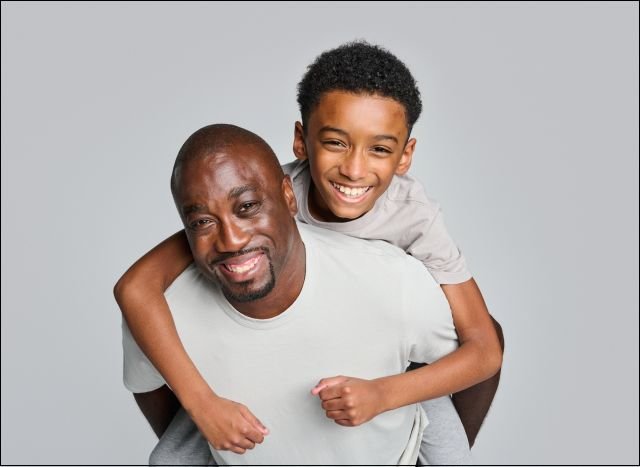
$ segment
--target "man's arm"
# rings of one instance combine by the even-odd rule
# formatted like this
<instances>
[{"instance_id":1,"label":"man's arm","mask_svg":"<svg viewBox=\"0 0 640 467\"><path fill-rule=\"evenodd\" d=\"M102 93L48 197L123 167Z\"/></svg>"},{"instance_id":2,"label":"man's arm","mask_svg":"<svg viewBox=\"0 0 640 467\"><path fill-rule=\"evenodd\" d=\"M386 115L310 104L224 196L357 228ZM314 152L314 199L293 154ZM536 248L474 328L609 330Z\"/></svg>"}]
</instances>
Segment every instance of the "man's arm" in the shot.
<instances>
[{"instance_id":1,"label":"man's arm","mask_svg":"<svg viewBox=\"0 0 640 467\"><path fill-rule=\"evenodd\" d=\"M144 393L134 393L134 397L139 407L156 435L160 438L166 430L180 407L180 403L172 391L165 385L153 391Z\"/></svg>"}]
</instances>

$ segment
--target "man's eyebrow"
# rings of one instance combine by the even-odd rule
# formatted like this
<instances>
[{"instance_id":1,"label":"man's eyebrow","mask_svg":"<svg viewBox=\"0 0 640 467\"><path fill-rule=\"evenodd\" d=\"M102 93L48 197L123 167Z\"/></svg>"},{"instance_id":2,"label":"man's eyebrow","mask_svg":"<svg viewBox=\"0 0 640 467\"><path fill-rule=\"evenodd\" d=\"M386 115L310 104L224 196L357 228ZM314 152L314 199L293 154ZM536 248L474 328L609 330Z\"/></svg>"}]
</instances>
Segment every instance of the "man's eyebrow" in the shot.
<instances>
[{"instance_id":1,"label":"man's eyebrow","mask_svg":"<svg viewBox=\"0 0 640 467\"><path fill-rule=\"evenodd\" d=\"M236 198L248 191L257 191L256 187L252 185L243 185L234 188L229 192L228 196L228 200L231 200L232 198Z\"/></svg>"},{"instance_id":2,"label":"man's eyebrow","mask_svg":"<svg viewBox=\"0 0 640 467\"><path fill-rule=\"evenodd\" d=\"M339 128L329 126L325 126L320 129L320 132L334 132L342 135L346 137L349 136L347 132ZM375 141L386 140L391 140L398 144L398 139L392 135L381 134L374 136Z\"/></svg>"},{"instance_id":3,"label":"man's eyebrow","mask_svg":"<svg viewBox=\"0 0 640 467\"><path fill-rule=\"evenodd\" d=\"M193 204L191 205L187 205L182 207L182 211L184 216L194 213L204 212L207 211L207 207L205 205L201 204Z\"/></svg>"}]
</instances>

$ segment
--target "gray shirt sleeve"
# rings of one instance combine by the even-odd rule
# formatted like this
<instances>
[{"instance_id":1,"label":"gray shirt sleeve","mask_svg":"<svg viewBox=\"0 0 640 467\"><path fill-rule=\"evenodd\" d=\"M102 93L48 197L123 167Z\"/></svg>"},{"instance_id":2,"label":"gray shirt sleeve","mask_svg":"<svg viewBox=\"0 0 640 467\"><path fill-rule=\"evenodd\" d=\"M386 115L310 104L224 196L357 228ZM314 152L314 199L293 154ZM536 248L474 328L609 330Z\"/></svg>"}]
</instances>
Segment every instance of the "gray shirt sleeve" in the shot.
<instances>
[{"instance_id":1,"label":"gray shirt sleeve","mask_svg":"<svg viewBox=\"0 0 640 467\"><path fill-rule=\"evenodd\" d=\"M403 307L407 340L407 354L410 361L425 363L431 363L450 353L458 348L458 341L449 305L438 283L428 274L423 265L416 260L407 256L403 285Z\"/></svg>"},{"instance_id":2,"label":"gray shirt sleeve","mask_svg":"<svg viewBox=\"0 0 640 467\"><path fill-rule=\"evenodd\" d=\"M122 323L124 370L123 378L125 387L133 393L140 393L149 392L159 388L166 384L163 378L139 347L135 341L124 319L123 318Z\"/></svg>"},{"instance_id":3,"label":"gray shirt sleeve","mask_svg":"<svg viewBox=\"0 0 640 467\"><path fill-rule=\"evenodd\" d=\"M450 236L446 228L441 210L437 204L432 202L432 206L421 208L430 213L421 215L422 222L413 223L408 233L410 240L404 251L421 261L439 284L455 284L464 282L470 279L471 275L467 267L465 259L460 250Z\"/></svg>"}]
</instances>

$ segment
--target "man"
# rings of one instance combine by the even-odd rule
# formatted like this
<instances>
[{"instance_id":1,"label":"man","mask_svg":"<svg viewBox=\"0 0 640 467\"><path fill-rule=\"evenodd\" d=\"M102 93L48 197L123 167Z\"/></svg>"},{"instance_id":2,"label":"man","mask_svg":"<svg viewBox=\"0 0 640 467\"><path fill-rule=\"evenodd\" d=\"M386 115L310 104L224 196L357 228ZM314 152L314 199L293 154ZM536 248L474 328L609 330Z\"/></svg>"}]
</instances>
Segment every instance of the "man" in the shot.
<instances>
[{"instance_id":1,"label":"man","mask_svg":"<svg viewBox=\"0 0 640 467\"><path fill-rule=\"evenodd\" d=\"M227 450L230 446L211 446L214 459L221 464L277 464L288 463L341 464L403 464L416 462L426 418L417 401L449 393L459 381L436 380L427 388L414 382L420 370L402 374L409 361L432 363L456 349L457 341L450 310L441 290L421 264L397 248L383 242L367 242L295 223L297 207L289 177L285 177L271 148L255 134L231 125L212 125L195 132L179 151L172 177L172 193L185 227L195 265L188 268L165 293L181 340L204 378L223 396L247 404L260 420L251 420L262 429L247 433L242 455ZM163 380L136 345L125 327L125 380L158 436L170 425L185 419L184 413L174 419L178 405ZM351 375L333 379L330 385L310 390L323 378L340 374Z\"/></svg>"}]
</instances>

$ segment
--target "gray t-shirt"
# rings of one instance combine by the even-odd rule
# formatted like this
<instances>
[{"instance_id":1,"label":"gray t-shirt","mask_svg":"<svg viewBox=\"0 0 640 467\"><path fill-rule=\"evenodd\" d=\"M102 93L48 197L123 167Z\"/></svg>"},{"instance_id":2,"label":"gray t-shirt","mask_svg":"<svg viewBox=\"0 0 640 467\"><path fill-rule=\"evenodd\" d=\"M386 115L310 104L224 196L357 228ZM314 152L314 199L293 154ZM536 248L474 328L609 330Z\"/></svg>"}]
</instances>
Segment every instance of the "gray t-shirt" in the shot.
<instances>
[{"instance_id":1,"label":"gray t-shirt","mask_svg":"<svg viewBox=\"0 0 640 467\"><path fill-rule=\"evenodd\" d=\"M358 219L342 223L317 221L310 213L308 207L308 196L311 180L307 160L293 162L283 165L284 172L291 177L299 209L297 217L299 221L359 238L379 240L383 240L399 247L422 262L439 284L455 284L465 282L471 278L463 255L447 232L439 205L427 197L421 184L410 175L394 176L387 190L376 202L370 211Z\"/></svg>"},{"instance_id":2,"label":"gray t-shirt","mask_svg":"<svg viewBox=\"0 0 640 467\"><path fill-rule=\"evenodd\" d=\"M458 344L449 306L440 287L418 261L386 242L367 242L299 223L307 258L305 282L300 295L290 307L275 318L260 320L250 318L233 309L216 284L206 280L193 265L180 275L165 294L181 339L187 351L205 379L220 396L244 403L271 431L263 443L242 455L212 450L215 460L221 464L382 464L415 463L426 421L422 408L417 403L384 413L359 427L342 427L326 417L319 400L309 392L321 378L342 375L370 379L403 373L409 361L430 363L455 350ZM151 392L165 383L124 328L125 384L132 392Z\"/></svg>"}]
</instances>

